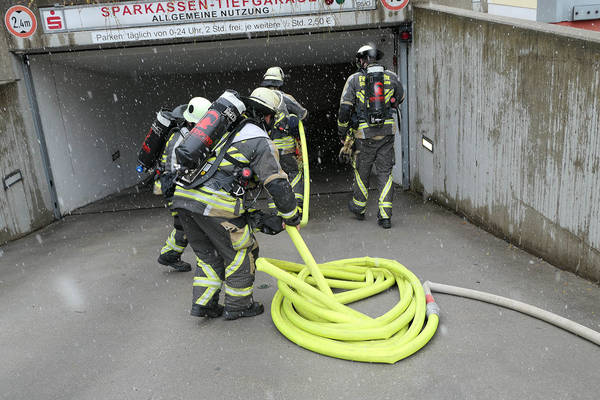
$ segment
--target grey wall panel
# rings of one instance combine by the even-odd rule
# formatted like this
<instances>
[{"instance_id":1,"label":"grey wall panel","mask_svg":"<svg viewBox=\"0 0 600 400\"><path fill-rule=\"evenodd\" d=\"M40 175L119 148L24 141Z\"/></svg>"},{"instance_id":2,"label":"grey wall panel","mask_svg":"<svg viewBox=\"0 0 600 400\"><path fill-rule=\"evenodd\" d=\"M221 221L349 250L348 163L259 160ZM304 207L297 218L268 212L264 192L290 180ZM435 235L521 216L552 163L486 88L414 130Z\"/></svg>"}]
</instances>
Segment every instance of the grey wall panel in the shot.
<instances>
[{"instance_id":1,"label":"grey wall panel","mask_svg":"<svg viewBox=\"0 0 600 400\"><path fill-rule=\"evenodd\" d=\"M600 136L600 43L574 39L561 34L539 31L534 23L530 29L470 14L433 7L415 9L415 89L417 96L413 117L416 135L426 134L434 140L436 151L430 156L423 148L417 148L418 160L414 173L417 189L465 214L485 227L564 268L594 280L600 280Z\"/></svg>"},{"instance_id":2,"label":"grey wall panel","mask_svg":"<svg viewBox=\"0 0 600 400\"><path fill-rule=\"evenodd\" d=\"M4 181L7 176L16 171L20 172L22 180L7 188L0 182L0 243L16 238L47 224L53 220L51 201L44 175L40 154L40 148L33 128L31 119L26 117L31 115L23 82L22 80L0 86L0 180Z\"/></svg>"}]
</instances>

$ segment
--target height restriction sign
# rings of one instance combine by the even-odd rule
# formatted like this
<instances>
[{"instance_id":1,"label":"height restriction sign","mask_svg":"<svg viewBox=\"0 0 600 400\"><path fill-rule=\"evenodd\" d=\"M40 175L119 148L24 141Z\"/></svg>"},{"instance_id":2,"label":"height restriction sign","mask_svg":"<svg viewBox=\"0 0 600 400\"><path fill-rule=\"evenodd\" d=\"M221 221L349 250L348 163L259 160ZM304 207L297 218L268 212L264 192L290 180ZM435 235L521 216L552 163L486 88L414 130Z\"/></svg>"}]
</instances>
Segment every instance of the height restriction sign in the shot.
<instances>
[{"instance_id":1,"label":"height restriction sign","mask_svg":"<svg viewBox=\"0 0 600 400\"><path fill-rule=\"evenodd\" d=\"M404 8L408 4L409 0L381 0L382 4L388 9L394 11L398 11Z\"/></svg>"},{"instance_id":2,"label":"height restriction sign","mask_svg":"<svg viewBox=\"0 0 600 400\"><path fill-rule=\"evenodd\" d=\"M5 15L5 24L10 33L18 37L25 38L29 37L35 33L37 26L37 21L32 11L26 7L18 5L8 9Z\"/></svg>"}]
</instances>

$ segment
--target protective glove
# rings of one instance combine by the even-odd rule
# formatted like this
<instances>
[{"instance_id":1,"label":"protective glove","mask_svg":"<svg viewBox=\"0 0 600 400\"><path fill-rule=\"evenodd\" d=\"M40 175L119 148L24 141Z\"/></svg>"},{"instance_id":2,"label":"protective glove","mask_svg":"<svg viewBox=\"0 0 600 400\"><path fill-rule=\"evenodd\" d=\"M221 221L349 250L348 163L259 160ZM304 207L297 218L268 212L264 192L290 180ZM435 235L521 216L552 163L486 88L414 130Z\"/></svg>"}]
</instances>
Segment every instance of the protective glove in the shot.
<instances>
[{"instance_id":1,"label":"protective glove","mask_svg":"<svg viewBox=\"0 0 600 400\"><path fill-rule=\"evenodd\" d=\"M178 175L174 172L166 172L161 174L159 178L160 180L162 193L165 198L169 198L173 196L176 188L175 181Z\"/></svg>"},{"instance_id":2,"label":"protective glove","mask_svg":"<svg viewBox=\"0 0 600 400\"><path fill-rule=\"evenodd\" d=\"M266 234L272 235L276 235L284 230L283 220L280 216L272 215L264 215L261 222L260 231Z\"/></svg>"},{"instance_id":3,"label":"protective glove","mask_svg":"<svg viewBox=\"0 0 600 400\"><path fill-rule=\"evenodd\" d=\"M342 163L347 164L351 164L352 162L353 153L354 137L349 135L345 137L345 139L343 147L340 150L338 157L339 162Z\"/></svg>"},{"instance_id":4,"label":"protective glove","mask_svg":"<svg viewBox=\"0 0 600 400\"><path fill-rule=\"evenodd\" d=\"M288 133L293 136L295 137L299 137L300 136L299 129L299 119L296 115L292 114L290 114L287 121L288 129Z\"/></svg>"},{"instance_id":5,"label":"protective glove","mask_svg":"<svg viewBox=\"0 0 600 400\"><path fill-rule=\"evenodd\" d=\"M292 226L296 226L300 224L301 220L301 214L297 212L292 218L287 219L283 219L283 222L287 225Z\"/></svg>"}]
</instances>

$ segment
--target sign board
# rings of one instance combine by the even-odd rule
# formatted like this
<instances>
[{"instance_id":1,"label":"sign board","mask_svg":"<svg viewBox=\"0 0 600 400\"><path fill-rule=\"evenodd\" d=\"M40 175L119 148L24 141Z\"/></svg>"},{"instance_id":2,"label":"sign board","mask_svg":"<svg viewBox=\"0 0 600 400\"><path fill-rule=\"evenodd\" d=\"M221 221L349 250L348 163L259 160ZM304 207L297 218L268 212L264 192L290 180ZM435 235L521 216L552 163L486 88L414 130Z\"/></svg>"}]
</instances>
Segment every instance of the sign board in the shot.
<instances>
[{"instance_id":1,"label":"sign board","mask_svg":"<svg viewBox=\"0 0 600 400\"><path fill-rule=\"evenodd\" d=\"M5 15L5 25L10 33L21 38L27 38L33 35L37 28L37 21L35 16L31 10L24 6L16 5L18 6L13 6L8 9Z\"/></svg>"},{"instance_id":2,"label":"sign board","mask_svg":"<svg viewBox=\"0 0 600 400\"><path fill-rule=\"evenodd\" d=\"M377 9L376 0L336 0L335 2L327 0L172 0L156 2L146 1L45 8L40 9L44 32L48 33L116 29L165 25L177 25L204 22L255 19L304 15L316 15ZM397 2L401 0L386 0Z\"/></svg>"},{"instance_id":3,"label":"sign board","mask_svg":"<svg viewBox=\"0 0 600 400\"><path fill-rule=\"evenodd\" d=\"M410 0L381 0L381 1L385 8L386 8L393 11L398 11L406 7L409 1Z\"/></svg>"},{"instance_id":4,"label":"sign board","mask_svg":"<svg viewBox=\"0 0 600 400\"><path fill-rule=\"evenodd\" d=\"M285 17L274 19L260 19L228 21L219 21L211 23L204 23L177 25L155 26L114 30L97 30L90 32L92 36L92 42L97 44L104 43L151 40L196 37L240 33L284 31L292 29L296 30L335 26L335 18L331 15L318 15L314 16Z\"/></svg>"}]
</instances>

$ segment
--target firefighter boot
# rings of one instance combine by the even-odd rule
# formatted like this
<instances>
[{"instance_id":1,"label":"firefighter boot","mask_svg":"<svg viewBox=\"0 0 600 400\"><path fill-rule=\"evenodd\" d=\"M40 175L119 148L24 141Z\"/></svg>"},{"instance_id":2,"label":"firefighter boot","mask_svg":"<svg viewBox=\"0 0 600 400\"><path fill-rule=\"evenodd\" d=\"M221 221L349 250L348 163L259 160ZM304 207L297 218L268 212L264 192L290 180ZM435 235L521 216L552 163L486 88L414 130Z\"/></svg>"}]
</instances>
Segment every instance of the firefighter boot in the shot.
<instances>
[{"instance_id":1,"label":"firefighter boot","mask_svg":"<svg viewBox=\"0 0 600 400\"><path fill-rule=\"evenodd\" d=\"M200 317L215 318L219 317L223 314L224 306L217 303L219 297L217 292L205 307L198 304L193 304L190 313L193 316Z\"/></svg>"},{"instance_id":2,"label":"firefighter boot","mask_svg":"<svg viewBox=\"0 0 600 400\"><path fill-rule=\"evenodd\" d=\"M354 203L352 199L350 199L348 203L348 209L355 215L357 219L362 221L363 220L365 219L365 215Z\"/></svg>"},{"instance_id":3,"label":"firefighter boot","mask_svg":"<svg viewBox=\"0 0 600 400\"><path fill-rule=\"evenodd\" d=\"M378 219L378 223L382 228L386 229L390 229L391 227L391 220L388 218L381 218L383 219Z\"/></svg>"},{"instance_id":4,"label":"firefighter boot","mask_svg":"<svg viewBox=\"0 0 600 400\"><path fill-rule=\"evenodd\" d=\"M230 310L225 308L223 315L226 320L234 320L243 317L250 317L262 314L264 311L264 307L261 303L257 302L252 302L248 308L239 310Z\"/></svg>"},{"instance_id":5,"label":"firefighter boot","mask_svg":"<svg viewBox=\"0 0 600 400\"><path fill-rule=\"evenodd\" d=\"M173 250L169 250L158 257L158 263L162 265L168 266L178 271L183 272L191 271L191 265L188 263L181 260L181 254Z\"/></svg>"}]
</instances>

